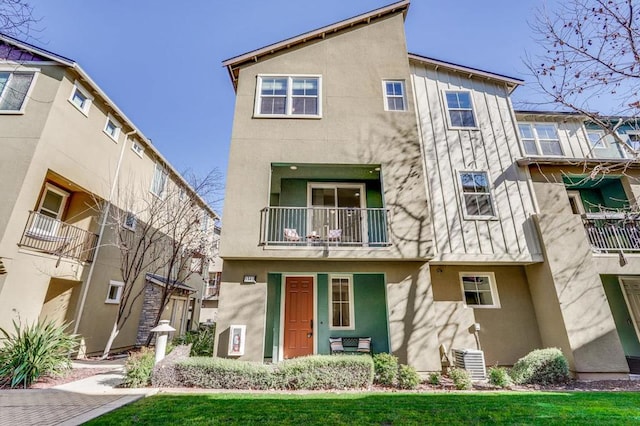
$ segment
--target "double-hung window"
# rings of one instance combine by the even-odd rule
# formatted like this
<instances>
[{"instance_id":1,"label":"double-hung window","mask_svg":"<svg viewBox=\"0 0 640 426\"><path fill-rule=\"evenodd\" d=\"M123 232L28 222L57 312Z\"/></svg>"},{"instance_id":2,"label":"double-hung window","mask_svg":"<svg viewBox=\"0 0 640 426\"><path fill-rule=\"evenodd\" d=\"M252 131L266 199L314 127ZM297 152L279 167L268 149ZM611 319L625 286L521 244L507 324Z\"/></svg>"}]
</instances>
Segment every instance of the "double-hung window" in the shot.
<instances>
[{"instance_id":1,"label":"double-hung window","mask_svg":"<svg viewBox=\"0 0 640 426\"><path fill-rule=\"evenodd\" d=\"M555 124L549 123L520 123L518 127L526 155L541 155L562 156L563 152Z\"/></svg>"},{"instance_id":2,"label":"double-hung window","mask_svg":"<svg viewBox=\"0 0 640 426\"><path fill-rule=\"evenodd\" d=\"M495 217L495 214L490 186L489 182L488 173L484 171L460 171L459 174L464 212L465 218L474 219L490 219Z\"/></svg>"},{"instance_id":3,"label":"double-hung window","mask_svg":"<svg viewBox=\"0 0 640 426\"><path fill-rule=\"evenodd\" d=\"M457 128L476 128L476 123L473 110L473 105L470 91L445 91L446 105L448 113L449 123L450 127Z\"/></svg>"},{"instance_id":4,"label":"double-hung window","mask_svg":"<svg viewBox=\"0 0 640 426\"><path fill-rule=\"evenodd\" d=\"M500 308L500 304L496 287L494 274L490 272L476 273L465 273L460 273L460 277L464 302L468 307L483 308Z\"/></svg>"},{"instance_id":5,"label":"double-hung window","mask_svg":"<svg viewBox=\"0 0 640 426\"><path fill-rule=\"evenodd\" d=\"M258 76L257 94L256 98L255 115L261 117L321 117L321 78L317 76L265 76Z\"/></svg>"},{"instance_id":6,"label":"double-hung window","mask_svg":"<svg viewBox=\"0 0 640 426\"><path fill-rule=\"evenodd\" d=\"M404 86L404 81L395 81L387 80L383 82L384 86L385 108L386 111L405 111L406 109L405 91Z\"/></svg>"},{"instance_id":7,"label":"double-hung window","mask_svg":"<svg viewBox=\"0 0 640 426\"><path fill-rule=\"evenodd\" d=\"M352 281L350 276L332 276L330 280L330 298L329 296L331 329L343 329L350 330L355 329L354 320L354 309Z\"/></svg>"},{"instance_id":8,"label":"double-hung window","mask_svg":"<svg viewBox=\"0 0 640 426\"><path fill-rule=\"evenodd\" d=\"M154 174L152 183L151 192L161 198L163 198L167 180L167 173L164 167L158 163L156 163L155 166Z\"/></svg>"},{"instance_id":9,"label":"double-hung window","mask_svg":"<svg viewBox=\"0 0 640 426\"><path fill-rule=\"evenodd\" d=\"M0 71L0 113L18 113L24 111L25 101L35 74L32 72L16 72Z\"/></svg>"}]
</instances>

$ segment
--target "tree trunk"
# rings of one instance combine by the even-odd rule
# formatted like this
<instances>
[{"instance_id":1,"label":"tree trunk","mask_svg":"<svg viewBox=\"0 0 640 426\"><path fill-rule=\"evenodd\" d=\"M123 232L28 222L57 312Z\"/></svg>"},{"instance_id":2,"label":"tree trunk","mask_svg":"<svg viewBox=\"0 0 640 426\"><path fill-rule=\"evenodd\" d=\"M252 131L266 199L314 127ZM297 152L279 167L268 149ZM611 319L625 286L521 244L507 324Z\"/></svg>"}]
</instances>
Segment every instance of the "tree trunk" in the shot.
<instances>
[{"instance_id":1,"label":"tree trunk","mask_svg":"<svg viewBox=\"0 0 640 426\"><path fill-rule=\"evenodd\" d=\"M117 319L114 323L113 328L105 347L102 357L102 359L106 359L108 356L111 349L111 347L115 339L119 333L118 324Z\"/></svg>"}]
</instances>

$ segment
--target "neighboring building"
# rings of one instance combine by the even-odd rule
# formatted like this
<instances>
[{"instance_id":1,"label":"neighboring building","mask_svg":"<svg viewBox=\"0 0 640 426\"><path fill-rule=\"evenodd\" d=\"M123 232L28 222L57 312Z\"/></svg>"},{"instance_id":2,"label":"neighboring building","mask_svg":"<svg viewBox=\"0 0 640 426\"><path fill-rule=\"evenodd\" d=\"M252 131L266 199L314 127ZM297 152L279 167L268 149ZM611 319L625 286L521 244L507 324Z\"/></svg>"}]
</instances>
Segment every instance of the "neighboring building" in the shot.
<instances>
[{"instance_id":1,"label":"neighboring building","mask_svg":"<svg viewBox=\"0 0 640 426\"><path fill-rule=\"evenodd\" d=\"M223 262L219 254L221 228L215 226L213 238L213 255L208 267L208 279L205 284L202 299L202 303L199 317L200 323L210 324L215 323L217 319L220 285L222 277Z\"/></svg>"},{"instance_id":2,"label":"neighboring building","mask_svg":"<svg viewBox=\"0 0 640 426\"><path fill-rule=\"evenodd\" d=\"M629 158L626 149L574 114L513 111L509 95L524 81L406 52L403 21L410 2L402 1L224 61L237 93L229 163L222 250L225 266L220 291L216 349L218 356L239 355L240 359L275 361L308 354L329 354L329 337L372 337L373 352L391 352L420 371L441 370L441 355L455 349L483 347L486 365L510 365L533 349L555 346L561 348L578 378L626 377L640 357L640 257L640 231L635 214L626 213L640 192L637 161ZM630 123L619 128L631 146L639 145L640 134ZM622 164L603 176L592 178L593 169ZM236 348L229 345L230 333L245 338Z\"/></svg>"},{"instance_id":3,"label":"neighboring building","mask_svg":"<svg viewBox=\"0 0 640 426\"><path fill-rule=\"evenodd\" d=\"M130 211L119 196L127 189L140 204L152 198L162 199L169 190L180 188L197 203L205 218L213 223L216 216L126 116L74 61L0 34L0 135L3 153L0 157L0 191L5 199L0 206L0 327L10 331L12 321L30 322L46 318L70 322L83 339L84 349L89 353L102 351L110 333L122 293L119 250L113 243L116 234L124 229L133 234L146 222L146 210ZM130 347L147 336L138 336L140 330L152 327L144 318L150 312L145 306L154 304L153 288L166 285L170 272L153 270L157 275L142 274L136 287L149 286L147 296L134 302L131 318L116 339L113 348ZM172 297L163 314L180 331L187 329L189 304L196 306L198 286L184 287ZM104 206L121 213L122 223L101 220Z\"/></svg>"}]
</instances>

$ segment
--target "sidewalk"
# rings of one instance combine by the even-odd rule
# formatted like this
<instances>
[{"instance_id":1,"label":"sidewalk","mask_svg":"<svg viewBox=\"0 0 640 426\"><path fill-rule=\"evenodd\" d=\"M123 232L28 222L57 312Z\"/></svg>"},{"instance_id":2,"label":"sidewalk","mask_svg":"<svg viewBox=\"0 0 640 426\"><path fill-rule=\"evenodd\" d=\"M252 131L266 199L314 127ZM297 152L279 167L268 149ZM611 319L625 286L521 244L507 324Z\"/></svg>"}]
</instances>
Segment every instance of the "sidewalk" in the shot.
<instances>
[{"instance_id":1,"label":"sidewalk","mask_svg":"<svg viewBox=\"0 0 640 426\"><path fill-rule=\"evenodd\" d=\"M112 370L83 379L46 389L8 390L0 390L0 426L18 425L78 425L144 397L156 393L158 389L129 389L116 387L123 380L124 360L112 360L108 361L73 361L73 368L84 368L113 367Z\"/></svg>"}]
</instances>

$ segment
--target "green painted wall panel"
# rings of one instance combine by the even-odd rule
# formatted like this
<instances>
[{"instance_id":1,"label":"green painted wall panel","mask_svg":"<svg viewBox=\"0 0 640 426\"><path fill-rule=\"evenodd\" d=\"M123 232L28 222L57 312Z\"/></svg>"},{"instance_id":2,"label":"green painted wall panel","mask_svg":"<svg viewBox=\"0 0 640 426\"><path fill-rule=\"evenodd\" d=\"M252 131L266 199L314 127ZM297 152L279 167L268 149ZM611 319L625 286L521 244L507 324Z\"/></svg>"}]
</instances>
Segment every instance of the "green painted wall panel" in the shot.
<instances>
[{"instance_id":1,"label":"green painted wall panel","mask_svg":"<svg viewBox=\"0 0 640 426\"><path fill-rule=\"evenodd\" d=\"M278 349L280 324L281 287L282 274L268 274L267 281L267 303L265 329L265 349L264 358L276 358Z\"/></svg>"},{"instance_id":2,"label":"green painted wall panel","mask_svg":"<svg viewBox=\"0 0 640 426\"><path fill-rule=\"evenodd\" d=\"M620 339L626 356L640 356L640 343L634 327L630 320L631 318L617 276L607 275L603 275L602 280L609 305L611 309L618 334Z\"/></svg>"}]
</instances>

